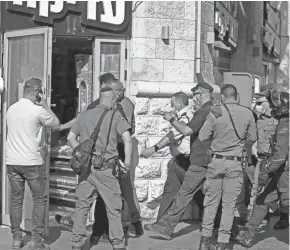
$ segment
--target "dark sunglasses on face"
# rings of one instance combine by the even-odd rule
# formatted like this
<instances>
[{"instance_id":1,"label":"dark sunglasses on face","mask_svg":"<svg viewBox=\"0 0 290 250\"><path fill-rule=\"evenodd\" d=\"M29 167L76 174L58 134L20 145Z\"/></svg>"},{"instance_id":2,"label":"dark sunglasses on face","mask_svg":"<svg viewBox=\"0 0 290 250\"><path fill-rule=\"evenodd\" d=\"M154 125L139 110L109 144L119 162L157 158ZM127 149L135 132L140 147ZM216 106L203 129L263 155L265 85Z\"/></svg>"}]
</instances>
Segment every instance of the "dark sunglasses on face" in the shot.
<instances>
[{"instance_id":1,"label":"dark sunglasses on face","mask_svg":"<svg viewBox=\"0 0 290 250\"><path fill-rule=\"evenodd\" d=\"M199 96L203 94L199 92L196 93L193 93L193 97L194 96L200 95Z\"/></svg>"}]
</instances>

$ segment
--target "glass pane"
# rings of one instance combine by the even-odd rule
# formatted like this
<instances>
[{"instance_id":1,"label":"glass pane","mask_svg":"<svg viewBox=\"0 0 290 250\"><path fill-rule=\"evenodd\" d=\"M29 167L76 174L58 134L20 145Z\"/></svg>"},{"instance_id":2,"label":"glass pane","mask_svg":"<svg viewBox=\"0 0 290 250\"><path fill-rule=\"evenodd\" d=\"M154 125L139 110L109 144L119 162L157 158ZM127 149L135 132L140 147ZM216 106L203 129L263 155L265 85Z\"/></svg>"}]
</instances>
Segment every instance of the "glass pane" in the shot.
<instances>
[{"instance_id":1,"label":"glass pane","mask_svg":"<svg viewBox=\"0 0 290 250\"><path fill-rule=\"evenodd\" d=\"M260 79L257 77L254 78L254 83L255 93L260 93Z\"/></svg>"},{"instance_id":2,"label":"glass pane","mask_svg":"<svg viewBox=\"0 0 290 250\"><path fill-rule=\"evenodd\" d=\"M9 38L8 65L8 77L7 81L8 85L8 107L18 101L22 97L23 93L23 83L31 77L38 78L43 81L44 77L44 54L45 38L44 34L35 35Z\"/></svg>"},{"instance_id":3,"label":"glass pane","mask_svg":"<svg viewBox=\"0 0 290 250\"><path fill-rule=\"evenodd\" d=\"M100 74L102 74L108 72L112 73L118 80L120 77L120 54L121 44L119 43L101 42L101 56L100 60L101 60L100 66L101 66L100 70Z\"/></svg>"}]
</instances>

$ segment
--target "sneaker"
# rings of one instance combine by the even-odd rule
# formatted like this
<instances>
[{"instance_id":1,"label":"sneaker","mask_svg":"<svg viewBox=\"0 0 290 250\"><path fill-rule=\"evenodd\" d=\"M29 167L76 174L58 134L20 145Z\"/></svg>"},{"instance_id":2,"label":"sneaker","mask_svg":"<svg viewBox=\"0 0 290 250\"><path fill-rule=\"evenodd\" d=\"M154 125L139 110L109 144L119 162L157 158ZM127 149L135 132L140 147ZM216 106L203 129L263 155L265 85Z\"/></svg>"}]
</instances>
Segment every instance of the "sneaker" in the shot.
<instances>
[{"instance_id":1,"label":"sneaker","mask_svg":"<svg viewBox=\"0 0 290 250\"><path fill-rule=\"evenodd\" d=\"M201 236L200 244L199 246L199 250L209 250L210 248L210 247L211 243L210 245L211 239L213 237L209 237Z\"/></svg>"},{"instance_id":2,"label":"sneaker","mask_svg":"<svg viewBox=\"0 0 290 250\"><path fill-rule=\"evenodd\" d=\"M50 246L43 243L44 242L41 242L37 243L39 242L30 241L29 245L29 249L32 250L50 250Z\"/></svg>"},{"instance_id":3,"label":"sneaker","mask_svg":"<svg viewBox=\"0 0 290 250\"><path fill-rule=\"evenodd\" d=\"M97 234L92 233L89 240L90 244L93 246L98 244L100 239L100 236L96 235Z\"/></svg>"},{"instance_id":4,"label":"sneaker","mask_svg":"<svg viewBox=\"0 0 290 250\"><path fill-rule=\"evenodd\" d=\"M55 217L56 222L61 225L69 229L70 230L72 230L74 223L72 219L71 220L71 216L62 216L58 214L56 214Z\"/></svg>"},{"instance_id":5,"label":"sneaker","mask_svg":"<svg viewBox=\"0 0 290 250\"><path fill-rule=\"evenodd\" d=\"M134 237L139 237L143 235L144 233L143 227L142 226L142 222L140 221L136 221L138 222L132 223L130 225L128 231L129 236Z\"/></svg>"},{"instance_id":6,"label":"sneaker","mask_svg":"<svg viewBox=\"0 0 290 250\"><path fill-rule=\"evenodd\" d=\"M247 247L252 247L253 243L253 242L255 235L245 228L243 228L239 233L237 237L237 240L242 246Z\"/></svg>"},{"instance_id":7,"label":"sneaker","mask_svg":"<svg viewBox=\"0 0 290 250\"><path fill-rule=\"evenodd\" d=\"M150 224L144 224L144 229L146 230L150 230L149 227L149 225L152 225Z\"/></svg>"},{"instance_id":8,"label":"sneaker","mask_svg":"<svg viewBox=\"0 0 290 250\"><path fill-rule=\"evenodd\" d=\"M281 212L280 217L279 221L272 227L277 230L285 229L289 227L289 215L286 213L282 213Z\"/></svg>"},{"instance_id":9,"label":"sneaker","mask_svg":"<svg viewBox=\"0 0 290 250\"><path fill-rule=\"evenodd\" d=\"M160 237L167 240L171 240L172 238L172 236L173 232L171 232L163 226L159 224L155 223L154 224L148 225L149 231L150 231L156 234Z\"/></svg>"},{"instance_id":10,"label":"sneaker","mask_svg":"<svg viewBox=\"0 0 290 250\"><path fill-rule=\"evenodd\" d=\"M24 243L22 239L14 239L13 241L12 248L15 249L21 249L24 245Z\"/></svg>"},{"instance_id":11,"label":"sneaker","mask_svg":"<svg viewBox=\"0 0 290 250\"><path fill-rule=\"evenodd\" d=\"M218 242L216 250L229 250L228 247L228 243L222 243Z\"/></svg>"},{"instance_id":12,"label":"sneaker","mask_svg":"<svg viewBox=\"0 0 290 250\"><path fill-rule=\"evenodd\" d=\"M99 241L105 243L110 243L110 239L108 234L106 233L105 233L100 237Z\"/></svg>"}]
</instances>

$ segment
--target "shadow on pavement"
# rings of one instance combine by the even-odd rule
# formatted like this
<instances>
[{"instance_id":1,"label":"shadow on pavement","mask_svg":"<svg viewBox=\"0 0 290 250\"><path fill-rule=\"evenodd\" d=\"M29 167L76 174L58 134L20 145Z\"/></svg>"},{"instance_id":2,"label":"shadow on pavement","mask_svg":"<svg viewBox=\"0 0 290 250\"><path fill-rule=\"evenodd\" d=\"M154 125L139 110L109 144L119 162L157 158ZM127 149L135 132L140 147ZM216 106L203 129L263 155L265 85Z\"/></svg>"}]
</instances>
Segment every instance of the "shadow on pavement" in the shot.
<instances>
[{"instance_id":1,"label":"shadow on pavement","mask_svg":"<svg viewBox=\"0 0 290 250\"><path fill-rule=\"evenodd\" d=\"M184 235L190 234L190 233L200 229L200 222L195 221L187 224L189 225L185 227L178 231L173 234L172 239L178 238ZM161 240L165 240L166 242L166 240L158 236L149 236L149 238Z\"/></svg>"},{"instance_id":2,"label":"shadow on pavement","mask_svg":"<svg viewBox=\"0 0 290 250\"><path fill-rule=\"evenodd\" d=\"M59 239L61 235L61 231L63 231L61 227L57 226L52 226L50 227L49 228L49 236L45 237L44 238L46 244L52 244Z\"/></svg>"},{"instance_id":3,"label":"shadow on pavement","mask_svg":"<svg viewBox=\"0 0 290 250\"><path fill-rule=\"evenodd\" d=\"M268 225L262 228L263 231L257 235L254 241L254 245L260 242L261 241L265 240L265 239L273 237L277 239L278 241L283 242L288 245L289 245L289 227L288 229L280 230L275 230L270 226Z\"/></svg>"}]
</instances>

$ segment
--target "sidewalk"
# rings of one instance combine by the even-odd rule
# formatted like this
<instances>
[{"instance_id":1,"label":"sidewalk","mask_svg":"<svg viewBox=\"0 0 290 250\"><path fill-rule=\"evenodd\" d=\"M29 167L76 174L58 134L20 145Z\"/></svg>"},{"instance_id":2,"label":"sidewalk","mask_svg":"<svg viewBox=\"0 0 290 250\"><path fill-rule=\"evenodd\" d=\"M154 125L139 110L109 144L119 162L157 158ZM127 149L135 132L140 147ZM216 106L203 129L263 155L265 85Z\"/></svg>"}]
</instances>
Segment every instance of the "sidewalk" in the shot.
<instances>
[{"instance_id":1,"label":"sidewalk","mask_svg":"<svg viewBox=\"0 0 290 250\"><path fill-rule=\"evenodd\" d=\"M186 223L182 222L176 227L174 238L170 241L166 241L159 238L147 231L145 231L145 235L140 238L129 238L127 250L197 250L199 245L200 237L199 226L200 228L200 223L196 222ZM268 229L265 227L257 237L255 244L251 249L254 250L289 250L289 230L276 231L272 229L273 224L279 219L272 216L268 231L264 231ZM51 246L51 250L71 250L71 233L62 228L56 224L52 224L50 228L50 235L46 240ZM0 228L0 250L11 250L11 234L9 228ZM91 250L113 250L112 246L104 243L99 243L99 245L91 248ZM235 244L232 249L235 250L241 250L248 249ZM83 250L90 250L88 244ZM25 241L29 241L29 237L25 236ZM22 249L27 250L27 246Z\"/></svg>"}]
</instances>

